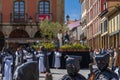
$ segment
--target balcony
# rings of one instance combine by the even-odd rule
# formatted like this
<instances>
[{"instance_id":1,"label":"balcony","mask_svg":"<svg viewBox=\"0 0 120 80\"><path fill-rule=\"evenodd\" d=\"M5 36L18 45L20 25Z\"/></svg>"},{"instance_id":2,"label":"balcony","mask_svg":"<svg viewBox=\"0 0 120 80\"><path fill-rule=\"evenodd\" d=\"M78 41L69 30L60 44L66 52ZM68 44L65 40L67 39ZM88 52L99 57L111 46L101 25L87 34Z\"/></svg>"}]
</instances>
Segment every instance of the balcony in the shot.
<instances>
[{"instance_id":1,"label":"balcony","mask_svg":"<svg viewBox=\"0 0 120 80\"><path fill-rule=\"evenodd\" d=\"M22 24L27 22L28 18L28 17L27 13L10 13L10 23L22 23Z\"/></svg>"},{"instance_id":2,"label":"balcony","mask_svg":"<svg viewBox=\"0 0 120 80\"><path fill-rule=\"evenodd\" d=\"M36 13L36 22L39 22L41 19L42 21L46 19L51 20L52 20L53 16L52 17L52 13L47 13L43 14L39 13Z\"/></svg>"},{"instance_id":3,"label":"balcony","mask_svg":"<svg viewBox=\"0 0 120 80\"><path fill-rule=\"evenodd\" d=\"M108 14L108 9L106 9L102 11L99 15L99 17L103 17L107 12Z\"/></svg>"}]
</instances>

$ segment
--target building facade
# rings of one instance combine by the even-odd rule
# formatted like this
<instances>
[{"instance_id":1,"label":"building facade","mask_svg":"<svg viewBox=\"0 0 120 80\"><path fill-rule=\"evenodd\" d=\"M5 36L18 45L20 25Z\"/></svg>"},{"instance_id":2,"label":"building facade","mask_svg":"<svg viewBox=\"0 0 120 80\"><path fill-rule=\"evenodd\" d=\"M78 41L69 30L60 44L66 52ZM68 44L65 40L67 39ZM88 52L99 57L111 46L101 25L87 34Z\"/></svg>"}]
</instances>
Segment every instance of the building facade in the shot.
<instances>
[{"instance_id":1,"label":"building facade","mask_svg":"<svg viewBox=\"0 0 120 80\"><path fill-rule=\"evenodd\" d=\"M83 7L82 8L82 23L83 27L82 25L83 28L82 29L84 33L85 34L86 34L87 45L90 47L94 48L98 48L100 45L100 30L101 32L100 27L100 20L98 16L100 12L100 0L80 0L80 2L81 2ZM86 6L87 5L89 6Z\"/></svg>"},{"instance_id":2,"label":"building facade","mask_svg":"<svg viewBox=\"0 0 120 80\"><path fill-rule=\"evenodd\" d=\"M109 46L112 46L116 48L120 45L120 1L114 0L116 1L109 1L111 0L107 1L108 7L108 16L107 14L108 18L108 25L109 39Z\"/></svg>"},{"instance_id":3,"label":"building facade","mask_svg":"<svg viewBox=\"0 0 120 80\"><path fill-rule=\"evenodd\" d=\"M68 22L67 27L68 28L70 33L71 33L70 38L71 36L71 41L80 41L81 39L80 40L80 36L82 33L82 26L80 24L80 20L75 20L77 21L70 22L72 23Z\"/></svg>"},{"instance_id":4,"label":"building facade","mask_svg":"<svg viewBox=\"0 0 120 80\"><path fill-rule=\"evenodd\" d=\"M120 19L120 1L118 0L80 0L80 1L82 4L82 23L83 25L85 21L85 25L81 26L84 28L81 30L86 30L87 36L87 44L90 46L88 47L99 48L110 48L108 47L112 46L116 48L119 44L120 46L120 27L119 29L120 25L119 23ZM89 5L90 6L85 6L85 5Z\"/></svg>"},{"instance_id":5,"label":"building facade","mask_svg":"<svg viewBox=\"0 0 120 80\"><path fill-rule=\"evenodd\" d=\"M39 21L44 20L47 18L48 19L54 22L58 22L62 24L64 23L64 0L0 0L0 39L2 42L0 44L3 44L0 47L0 48L4 45L6 45L3 43L21 43L34 42L38 40L39 40L40 36Z\"/></svg>"},{"instance_id":6,"label":"building facade","mask_svg":"<svg viewBox=\"0 0 120 80\"><path fill-rule=\"evenodd\" d=\"M119 22L118 21L120 20L119 15L119 9L120 1L114 0L102 0L101 3L102 3L101 6L101 14L99 16L101 19L101 33L102 43L102 47L107 48L109 48L111 46L116 48L119 44Z\"/></svg>"}]
</instances>

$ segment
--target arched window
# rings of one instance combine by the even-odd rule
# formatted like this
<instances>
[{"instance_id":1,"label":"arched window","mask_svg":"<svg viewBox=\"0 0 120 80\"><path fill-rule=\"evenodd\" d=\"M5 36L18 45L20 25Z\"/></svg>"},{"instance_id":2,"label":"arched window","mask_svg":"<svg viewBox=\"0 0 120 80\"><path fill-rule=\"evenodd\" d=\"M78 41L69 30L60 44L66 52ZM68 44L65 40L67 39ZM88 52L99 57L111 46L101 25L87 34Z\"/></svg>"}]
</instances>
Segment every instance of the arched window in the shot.
<instances>
[{"instance_id":1,"label":"arched window","mask_svg":"<svg viewBox=\"0 0 120 80\"><path fill-rule=\"evenodd\" d=\"M13 13L14 17L14 21L19 22L23 21L25 18L25 2L23 1L15 1L14 4L14 9Z\"/></svg>"},{"instance_id":2,"label":"arched window","mask_svg":"<svg viewBox=\"0 0 120 80\"><path fill-rule=\"evenodd\" d=\"M39 14L49 14L50 12L50 2L48 1L40 1L39 4Z\"/></svg>"}]
</instances>

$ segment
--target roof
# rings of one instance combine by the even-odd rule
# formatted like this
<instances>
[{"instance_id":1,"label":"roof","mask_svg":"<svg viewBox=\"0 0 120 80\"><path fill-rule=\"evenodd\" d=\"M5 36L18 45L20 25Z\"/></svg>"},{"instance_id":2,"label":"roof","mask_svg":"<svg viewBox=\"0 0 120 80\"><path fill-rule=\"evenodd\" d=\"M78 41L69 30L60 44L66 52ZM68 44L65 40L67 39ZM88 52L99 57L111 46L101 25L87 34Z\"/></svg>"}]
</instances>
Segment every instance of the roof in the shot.
<instances>
[{"instance_id":1,"label":"roof","mask_svg":"<svg viewBox=\"0 0 120 80\"><path fill-rule=\"evenodd\" d=\"M71 30L74 28L78 27L79 25L80 27L80 20L73 22L67 25L67 27Z\"/></svg>"},{"instance_id":2,"label":"roof","mask_svg":"<svg viewBox=\"0 0 120 80\"><path fill-rule=\"evenodd\" d=\"M78 0L82 3L84 0Z\"/></svg>"}]
</instances>

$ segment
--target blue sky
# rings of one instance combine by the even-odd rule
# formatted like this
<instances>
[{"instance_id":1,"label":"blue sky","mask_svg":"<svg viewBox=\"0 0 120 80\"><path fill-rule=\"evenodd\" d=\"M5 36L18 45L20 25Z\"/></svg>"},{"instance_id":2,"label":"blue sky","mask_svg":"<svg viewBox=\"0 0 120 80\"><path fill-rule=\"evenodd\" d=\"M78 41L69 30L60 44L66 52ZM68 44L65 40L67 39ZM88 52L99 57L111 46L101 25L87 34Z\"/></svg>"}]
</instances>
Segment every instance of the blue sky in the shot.
<instances>
[{"instance_id":1,"label":"blue sky","mask_svg":"<svg viewBox=\"0 0 120 80\"><path fill-rule=\"evenodd\" d=\"M66 15L69 15L70 16L70 20L73 20L78 19L76 20L80 19L81 13L81 5L79 1L80 0L65 0L65 18L66 18ZM66 20L66 19L65 19L65 20Z\"/></svg>"}]
</instances>

